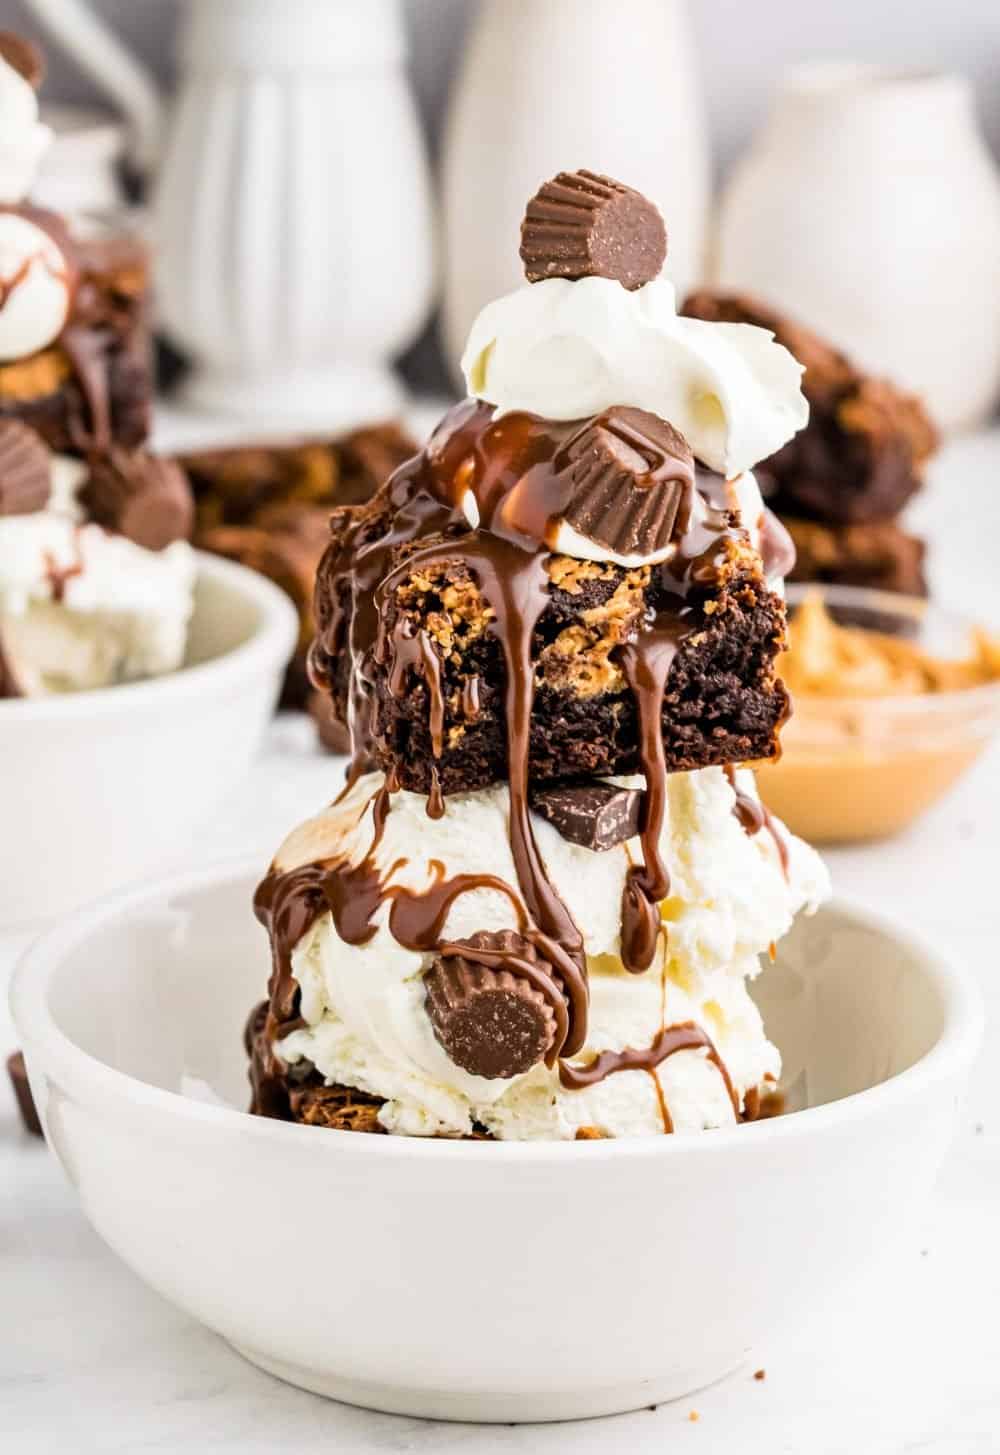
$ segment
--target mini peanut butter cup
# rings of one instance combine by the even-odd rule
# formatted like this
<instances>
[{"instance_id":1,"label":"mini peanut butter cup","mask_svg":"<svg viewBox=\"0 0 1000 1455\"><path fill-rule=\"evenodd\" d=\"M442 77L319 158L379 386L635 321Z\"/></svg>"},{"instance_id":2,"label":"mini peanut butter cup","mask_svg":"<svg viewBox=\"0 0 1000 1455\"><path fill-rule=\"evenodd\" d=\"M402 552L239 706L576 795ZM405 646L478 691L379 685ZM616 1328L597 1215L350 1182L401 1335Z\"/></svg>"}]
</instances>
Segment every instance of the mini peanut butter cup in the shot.
<instances>
[{"instance_id":1,"label":"mini peanut butter cup","mask_svg":"<svg viewBox=\"0 0 1000 1455\"><path fill-rule=\"evenodd\" d=\"M630 291L638 288L659 275L667 253L667 234L661 215L655 206L640 193L608 177L585 170L564 172L543 184L527 205L521 228L520 254L528 281L536 282L555 277L577 279L593 276L615 279Z\"/></svg>"},{"instance_id":2,"label":"mini peanut butter cup","mask_svg":"<svg viewBox=\"0 0 1000 1455\"><path fill-rule=\"evenodd\" d=\"M159 551L176 541L188 538L193 527L193 502L186 474L173 460L148 454L144 451L113 450L108 456L96 456L91 462L89 476L79 492L80 503L95 522L150 550Z\"/></svg>"},{"instance_id":3,"label":"mini peanut butter cup","mask_svg":"<svg viewBox=\"0 0 1000 1455\"><path fill-rule=\"evenodd\" d=\"M35 431L21 422L13 419L0 420L0 516L30 514L43 510L49 499L51 490L50 451Z\"/></svg>"},{"instance_id":4,"label":"mini peanut butter cup","mask_svg":"<svg viewBox=\"0 0 1000 1455\"><path fill-rule=\"evenodd\" d=\"M0 58L15 70L37 91L41 85L45 75L45 59L40 49L23 37L11 31L0 31Z\"/></svg>"},{"instance_id":5,"label":"mini peanut butter cup","mask_svg":"<svg viewBox=\"0 0 1000 1455\"><path fill-rule=\"evenodd\" d=\"M427 1012L438 1040L452 1061L471 1074L489 1079L508 1078L525 1072L542 1060L552 1048L557 1028L555 1013L542 992L516 971L517 961L538 962L537 951L521 936L511 931L482 933L451 945L436 959L424 977ZM509 960L512 969L501 968Z\"/></svg>"},{"instance_id":6,"label":"mini peanut butter cup","mask_svg":"<svg viewBox=\"0 0 1000 1455\"><path fill-rule=\"evenodd\" d=\"M682 434L650 412L616 405L585 424L565 445L553 461L557 470L568 474L572 491L564 512L564 520L584 537L622 557L649 557L668 548L676 531L686 528L695 481L693 454Z\"/></svg>"}]
</instances>

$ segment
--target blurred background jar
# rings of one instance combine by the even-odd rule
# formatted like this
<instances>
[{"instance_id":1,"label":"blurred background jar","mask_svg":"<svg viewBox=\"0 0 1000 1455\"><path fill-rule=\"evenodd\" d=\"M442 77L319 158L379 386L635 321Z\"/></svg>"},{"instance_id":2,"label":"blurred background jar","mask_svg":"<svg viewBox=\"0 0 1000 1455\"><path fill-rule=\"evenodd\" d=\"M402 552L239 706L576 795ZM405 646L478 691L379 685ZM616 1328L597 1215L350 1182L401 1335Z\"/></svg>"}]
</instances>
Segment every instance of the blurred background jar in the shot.
<instances>
[{"instance_id":1,"label":"blurred background jar","mask_svg":"<svg viewBox=\"0 0 1000 1455\"><path fill-rule=\"evenodd\" d=\"M816 63L790 71L762 131L721 194L711 272L714 284L757 294L828 337L864 368L887 375L922 396L940 427L951 430L973 426L987 418L1000 395L1000 178L976 124L969 83L959 75L842 63Z\"/></svg>"}]
</instances>

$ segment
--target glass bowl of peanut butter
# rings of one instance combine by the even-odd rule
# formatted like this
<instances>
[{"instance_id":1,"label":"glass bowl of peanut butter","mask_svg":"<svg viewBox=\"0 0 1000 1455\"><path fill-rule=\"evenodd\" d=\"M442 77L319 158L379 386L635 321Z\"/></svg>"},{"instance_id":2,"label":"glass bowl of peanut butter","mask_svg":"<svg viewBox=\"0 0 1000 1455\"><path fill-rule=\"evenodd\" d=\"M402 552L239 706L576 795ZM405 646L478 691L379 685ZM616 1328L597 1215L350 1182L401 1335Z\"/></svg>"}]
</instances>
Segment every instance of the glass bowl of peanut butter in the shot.
<instances>
[{"instance_id":1,"label":"glass bowl of peanut butter","mask_svg":"<svg viewBox=\"0 0 1000 1455\"><path fill-rule=\"evenodd\" d=\"M783 753L779 762L761 766L757 779L764 802L797 834L816 843L874 840L901 831L940 799L977 759L1000 727L1000 639L953 611L920 599L848 586L789 586L789 650L779 661L779 670L791 693L793 712L782 733Z\"/></svg>"}]
</instances>

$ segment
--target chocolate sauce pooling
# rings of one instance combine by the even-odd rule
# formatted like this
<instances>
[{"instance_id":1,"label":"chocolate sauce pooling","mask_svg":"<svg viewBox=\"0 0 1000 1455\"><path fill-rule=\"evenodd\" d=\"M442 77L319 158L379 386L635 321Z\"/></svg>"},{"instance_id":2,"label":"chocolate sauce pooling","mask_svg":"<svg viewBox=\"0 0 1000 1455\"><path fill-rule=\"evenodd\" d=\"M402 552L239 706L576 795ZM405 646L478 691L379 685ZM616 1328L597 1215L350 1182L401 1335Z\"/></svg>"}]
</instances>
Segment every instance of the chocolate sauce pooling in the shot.
<instances>
[{"instance_id":1,"label":"chocolate sauce pooling","mask_svg":"<svg viewBox=\"0 0 1000 1455\"><path fill-rule=\"evenodd\" d=\"M391 692L405 693L411 674L423 681L428 695L433 752L440 756L443 712L439 663L431 639L401 623L388 631L386 605L400 582L420 568L462 562L493 613L487 629L496 637L504 655L510 845L520 893L488 875L445 876L444 865L434 865L435 880L422 894L392 884L393 867L380 871L375 859L395 785L389 781L375 794L373 843L360 865L330 862L270 873L258 890L254 908L271 935L273 960L267 1030L271 1043L300 1023L290 954L317 916L330 911L341 939L361 945L374 933L373 916L380 903L390 900L389 930L402 945L423 952L441 952L441 936L451 906L460 894L484 887L506 893L514 904L520 932L539 952L532 979L556 1013L558 1032L549 1060L574 1055L585 1045L589 996L583 938L546 869L535 842L529 811L529 737L534 691L533 636L549 601L548 544L567 504L567 478L560 453L584 421L549 422L523 412L494 417L493 405L468 399L449 411L422 452L398 470L373 508L360 512L329 548L316 581L317 638L309 658L316 688L328 690L335 661L346 650L351 664L349 704L353 785L369 767L375 666L388 666ZM698 509L679 511L675 554L657 568L666 605L621 653L621 664L637 703L645 793L640 830L644 861L630 866L622 906L622 953L627 969L639 973L651 966L663 927L658 909L671 884L659 849L667 793L661 722L664 692L674 656L695 620L687 603L690 588L713 578L721 555L731 540L742 539L722 477L697 470ZM589 1068L560 1067L564 1085L588 1084L628 1065L653 1065L684 1046L706 1046L725 1074L707 1036L688 1027L664 1027L651 1047L602 1057ZM472 718L478 710L478 682L463 693L462 713ZM427 803L432 818L444 812L437 787ZM266 1110L266 1086L254 1098ZM479 523L471 529L465 506Z\"/></svg>"}]
</instances>

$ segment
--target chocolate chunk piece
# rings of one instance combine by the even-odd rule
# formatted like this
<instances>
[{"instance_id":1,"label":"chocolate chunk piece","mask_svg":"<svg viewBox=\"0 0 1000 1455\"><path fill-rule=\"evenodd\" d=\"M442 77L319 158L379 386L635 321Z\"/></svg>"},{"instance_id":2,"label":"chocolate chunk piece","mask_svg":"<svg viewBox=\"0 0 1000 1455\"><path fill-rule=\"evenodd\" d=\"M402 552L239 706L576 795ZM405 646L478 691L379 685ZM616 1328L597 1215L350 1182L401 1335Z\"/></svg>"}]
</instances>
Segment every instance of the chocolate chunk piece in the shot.
<instances>
[{"instance_id":1,"label":"chocolate chunk piece","mask_svg":"<svg viewBox=\"0 0 1000 1455\"><path fill-rule=\"evenodd\" d=\"M510 930L494 933L483 932L449 946L435 961L424 977L427 1011L437 1038L452 1061L468 1072L488 1079L507 1078L526 1072L547 1055L556 1036L556 1016L546 997L518 972L518 962L538 963L537 951L526 940Z\"/></svg>"},{"instance_id":2,"label":"chocolate chunk piece","mask_svg":"<svg viewBox=\"0 0 1000 1455\"><path fill-rule=\"evenodd\" d=\"M643 795L641 791L601 782L588 782L535 788L531 797L531 807L551 824L566 841L603 853L638 834Z\"/></svg>"},{"instance_id":3,"label":"chocolate chunk piece","mask_svg":"<svg viewBox=\"0 0 1000 1455\"><path fill-rule=\"evenodd\" d=\"M43 509L49 500L51 489L50 452L37 433L29 427L14 419L0 419L0 516L34 513Z\"/></svg>"},{"instance_id":4,"label":"chocolate chunk piece","mask_svg":"<svg viewBox=\"0 0 1000 1455\"><path fill-rule=\"evenodd\" d=\"M80 503L93 520L107 529L121 534L146 549L159 551L176 541L188 538L193 527L193 501L186 475L175 461L138 450L133 452L114 449L107 456L91 459L89 477L79 491Z\"/></svg>"},{"instance_id":5,"label":"chocolate chunk piece","mask_svg":"<svg viewBox=\"0 0 1000 1455\"><path fill-rule=\"evenodd\" d=\"M17 72L37 91L41 85L45 74L45 62L43 54L34 44L18 34L8 31L0 31L0 57Z\"/></svg>"},{"instance_id":6,"label":"chocolate chunk piece","mask_svg":"<svg viewBox=\"0 0 1000 1455\"><path fill-rule=\"evenodd\" d=\"M19 1051L10 1055L7 1060L7 1069L14 1092L24 1128L28 1133L40 1137L44 1135L29 1083L23 1054Z\"/></svg>"},{"instance_id":7,"label":"chocolate chunk piece","mask_svg":"<svg viewBox=\"0 0 1000 1455\"><path fill-rule=\"evenodd\" d=\"M696 474L692 452L681 433L649 411L616 405L583 426L556 455L555 468L568 473L573 493L564 511L564 520L583 536L622 557L649 557L669 547L676 529L687 525Z\"/></svg>"},{"instance_id":8,"label":"chocolate chunk piece","mask_svg":"<svg viewBox=\"0 0 1000 1455\"><path fill-rule=\"evenodd\" d=\"M541 187L528 204L521 229L520 254L530 283L558 276L574 280L592 275L617 280L627 289L634 290L658 276L667 253L667 234L658 209L638 192L610 178L583 169L571 173L561 173Z\"/></svg>"}]
</instances>

